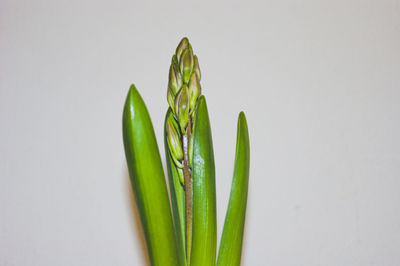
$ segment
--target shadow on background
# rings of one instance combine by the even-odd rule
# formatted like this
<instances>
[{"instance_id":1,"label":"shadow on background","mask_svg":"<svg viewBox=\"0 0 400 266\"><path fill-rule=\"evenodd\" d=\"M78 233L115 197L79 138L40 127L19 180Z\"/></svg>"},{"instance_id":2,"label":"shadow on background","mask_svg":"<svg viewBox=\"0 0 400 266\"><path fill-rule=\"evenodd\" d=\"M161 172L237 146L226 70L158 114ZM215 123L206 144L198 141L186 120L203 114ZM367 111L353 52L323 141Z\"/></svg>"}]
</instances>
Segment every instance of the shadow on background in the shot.
<instances>
[{"instance_id":1,"label":"shadow on background","mask_svg":"<svg viewBox=\"0 0 400 266\"><path fill-rule=\"evenodd\" d=\"M150 266L150 260L147 251L146 241L141 223L140 217L132 189L128 171L126 167L125 168L125 173L126 187L127 187L126 191L128 199L132 208L131 207L132 213L132 225L134 236L135 237L137 241L135 242L140 242L140 250L142 261L143 261L145 266Z\"/></svg>"}]
</instances>

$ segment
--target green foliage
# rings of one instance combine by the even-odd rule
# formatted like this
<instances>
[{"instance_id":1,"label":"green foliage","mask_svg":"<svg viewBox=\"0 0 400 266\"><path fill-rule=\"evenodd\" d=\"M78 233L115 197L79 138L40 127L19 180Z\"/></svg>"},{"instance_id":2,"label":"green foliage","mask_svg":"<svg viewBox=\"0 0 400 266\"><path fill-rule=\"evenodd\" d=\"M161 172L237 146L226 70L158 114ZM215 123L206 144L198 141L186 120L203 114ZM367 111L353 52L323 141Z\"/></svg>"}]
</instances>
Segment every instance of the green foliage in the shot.
<instances>
[{"instance_id":1,"label":"green foliage","mask_svg":"<svg viewBox=\"0 0 400 266\"><path fill-rule=\"evenodd\" d=\"M235 163L230 198L217 259L216 197L214 157L210 123L205 97L201 95L200 79L201 75L197 56L193 54L192 47L187 38L183 38L172 58L169 76L167 99L170 106L165 117L164 143L167 165L170 194L169 198L159 152L151 120L145 105L136 89L132 84L127 97L123 114L123 135L125 151L132 186L146 239L151 265L178 266L233 266L240 265L246 211L250 156L248 129L245 114L241 112L238 119Z\"/></svg>"},{"instance_id":2,"label":"green foliage","mask_svg":"<svg viewBox=\"0 0 400 266\"><path fill-rule=\"evenodd\" d=\"M217 241L216 214L215 170L213 149L210 124L205 97L201 95L199 103L194 131L193 158L193 229L192 248L190 265L197 266L214 266L215 262Z\"/></svg>"},{"instance_id":3,"label":"green foliage","mask_svg":"<svg viewBox=\"0 0 400 266\"><path fill-rule=\"evenodd\" d=\"M137 91L134 85L132 85L127 96L123 113L123 136L126 158L132 186L140 216L147 244L151 264L155 266L167 265L176 266L178 257L176 241L170 207L168 194L162 165L152 123L146 107L141 97Z\"/></svg>"},{"instance_id":4,"label":"green foliage","mask_svg":"<svg viewBox=\"0 0 400 266\"><path fill-rule=\"evenodd\" d=\"M240 265L243 235L245 220L247 197L248 187L249 169L250 157L249 140L247 122L244 113L241 112L238 119L237 130L237 139L236 146L235 165L231 191L227 213L225 218L225 222L218 256L217 266L235 266Z\"/></svg>"}]
</instances>

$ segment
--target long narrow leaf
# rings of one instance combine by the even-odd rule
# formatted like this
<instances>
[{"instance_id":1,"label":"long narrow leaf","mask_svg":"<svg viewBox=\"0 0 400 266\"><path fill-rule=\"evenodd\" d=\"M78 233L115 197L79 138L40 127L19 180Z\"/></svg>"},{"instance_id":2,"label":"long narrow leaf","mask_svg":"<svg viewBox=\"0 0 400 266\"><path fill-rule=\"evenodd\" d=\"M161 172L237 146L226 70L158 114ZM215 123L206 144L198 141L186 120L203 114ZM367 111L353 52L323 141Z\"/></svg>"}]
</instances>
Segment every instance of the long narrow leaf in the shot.
<instances>
[{"instance_id":1,"label":"long narrow leaf","mask_svg":"<svg viewBox=\"0 0 400 266\"><path fill-rule=\"evenodd\" d=\"M210 125L206 102L203 95L199 99L194 127L193 160L193 232L191 258L190 266L214 266L216 254L216 202L215 179L215 170L213 149Z\"/></svg>"},{"instance_id":2,"label":"long narrow leaf","mask_svg":"<svg viewBox=\"0 0 400 266\"><path fill-rule=\"evenodd\" d=\"M132 85L127 96L123 113L123 136L126 158L131 180L132 186L139 212L147 244L151 265L156 266L174 266L178 265L178 259L176 241L170 207L168 193L159 151L150 117L146 107L141 97L137 91L134 85Z\"/></svg>"},{"instance_id":3,"label":"long narrow leaf","mask_svg":"<svg viewBox=\"0 0 400 266\"><path fill-rule=\"evenodd\" d=\"M180 183L179 179L179 175L172 159L167 142L167 133L164 129L164 139L166 158L168 172L170 192L171 196L171 202L173 214L174 223L175 231L178 241L178 250L182 265L186 265L185 237L185 193L183 187ZM168 116L173 115L171 109L169 108L166 115L164 126L166 129L166 123Z\"/></svg>"},{"instance_id":4,"label":"long narrow leaf","mask_svg":"<svg viewBox=\"0 0 400 266\"><path fill-rule=\"evenodd\" d=\"M248 187L250 154L248 128L245 116L243 112L241 112L238 119L237 132L237 137L235 161L234 172L230 196L229 203L224 225L218 256L217 266L240 266L241 257L243 234L245 221Z\"/></svg>"}]
</instances>

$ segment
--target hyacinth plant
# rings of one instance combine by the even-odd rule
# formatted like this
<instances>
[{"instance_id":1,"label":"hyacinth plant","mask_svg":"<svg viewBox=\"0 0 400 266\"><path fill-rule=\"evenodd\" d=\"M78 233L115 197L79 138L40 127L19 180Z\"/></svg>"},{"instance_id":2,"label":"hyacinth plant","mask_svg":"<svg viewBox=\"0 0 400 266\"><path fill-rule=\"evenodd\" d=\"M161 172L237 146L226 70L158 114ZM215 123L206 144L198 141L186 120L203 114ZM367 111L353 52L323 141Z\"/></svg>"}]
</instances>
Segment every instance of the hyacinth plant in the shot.
<instances>
[{"instance_id":1,"label":"hyacinth plant","mask_svg":"<svg viewBox=\"0 0 400 266\"><path fill-rule=\"evenodd\" d=\"M169 72L167 99L169 107L165 119L164 142L168 170L169 194L151 119L144 103L136 88L132 85L127 96L123 112L123 136L126 158L132 186L144 233L151 265L156 266L227 266L240 265L247 199L250 155L248 130L245 116L242 111L239 115L237 127L236 151L232 186L223 230L217 257L217 236L215 170L213 149L210 124L206 101L200 86L201 75L198 60L187 38L182 38L173 56Z\"/></svg>"}]
</instances>

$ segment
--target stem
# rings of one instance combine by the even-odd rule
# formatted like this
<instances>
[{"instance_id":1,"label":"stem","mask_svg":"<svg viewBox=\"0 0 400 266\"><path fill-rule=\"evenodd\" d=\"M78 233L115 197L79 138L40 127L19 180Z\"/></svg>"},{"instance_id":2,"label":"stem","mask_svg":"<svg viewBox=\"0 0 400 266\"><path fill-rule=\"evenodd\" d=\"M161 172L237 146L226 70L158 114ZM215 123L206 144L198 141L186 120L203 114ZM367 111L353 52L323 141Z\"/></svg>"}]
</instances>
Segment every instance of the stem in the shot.
<instances>
[{"instance_id":1,"label":"stem","mask_svg":"<svg viewBox=\"0 0 400 266\"><path fill-rule=\"evenodd\" d=\"M188 146L189 148L188 142L190 138L191 132L191 119L190 119L187 127L187 131L185 135L183 135L183 141L184 164L183 171L184 175L185 193L186 217L186 247L187 265L190 265L190 260L192 236L192 207L193 203L192 194L192 177L191 170L189 166L188 151Z\"/></svg>"}]
</instances>

